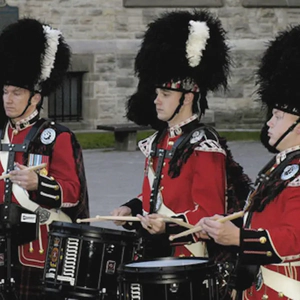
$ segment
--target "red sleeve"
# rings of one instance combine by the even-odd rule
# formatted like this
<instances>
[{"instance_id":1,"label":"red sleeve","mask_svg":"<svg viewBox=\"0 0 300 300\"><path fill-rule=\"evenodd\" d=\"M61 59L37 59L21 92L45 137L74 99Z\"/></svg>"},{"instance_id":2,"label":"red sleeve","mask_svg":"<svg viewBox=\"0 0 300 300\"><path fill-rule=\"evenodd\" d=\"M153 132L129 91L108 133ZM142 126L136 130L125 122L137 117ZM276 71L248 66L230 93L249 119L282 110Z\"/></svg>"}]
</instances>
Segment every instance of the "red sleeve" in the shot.
<instances>
[{"instance_id":1,"label":"red sleeve","mask_svg":"<svg viewBox=\"0 0 300 300\"><path fill-rule=\"evenodd\" d=\"M242 262L248 264L262 264L262 265L289 261L300 260L300 224L299 220L300 210L300 187L289 187L284 189L280 195L265 207L265 209L260 213L253 214L253 220L251 223L251 229L242 229L240 239L240 257Z\"/></svg>"},{"instance_id":2,"label":"red sleeve","mask_svg":"<svg viewBox=\"0 0 300 300\"><path fill-rule=\"evenodd\" d=\"M60 134L57 138L54 146L48 174L49 177L53 177L59 184L61 189L61 201L63 207L73 206L79 201L80 191L80 182L76 170L76 165L71 142L71 138L70 134L65 132Z\"/></svg>"},{"instance_id":3,"label":"red sleeve","mask_svg":"<svg viewBox=\"0 0 300 300\"><path fill-rule=\"evenodd\" d=\"M192 198L195 204L195 209L191 211L186 211L185 216L189 224L196 224L202 217L212 216L215 214L225 214L225 189L226 185L225 160L226 158L224 154L215 152L196 151L190 159L192 159L194 176L193 175L192 190Z\"/></svg>"},{"instance_id":4,"label":"red sleeve","mask_svg":"<svg viewBox=\"0 0 300 300\"><path fill-rule=\"evenodd\" d=\"M289 187L284 190L280 196L281 199L285 204L277 224L277 226L271 227L268 230L269 236L275 252L281 257L283 261L292 260L296 258L300 260L300 224L299 220L300 212L300 187Z\"/></svg>"}]
</instances>

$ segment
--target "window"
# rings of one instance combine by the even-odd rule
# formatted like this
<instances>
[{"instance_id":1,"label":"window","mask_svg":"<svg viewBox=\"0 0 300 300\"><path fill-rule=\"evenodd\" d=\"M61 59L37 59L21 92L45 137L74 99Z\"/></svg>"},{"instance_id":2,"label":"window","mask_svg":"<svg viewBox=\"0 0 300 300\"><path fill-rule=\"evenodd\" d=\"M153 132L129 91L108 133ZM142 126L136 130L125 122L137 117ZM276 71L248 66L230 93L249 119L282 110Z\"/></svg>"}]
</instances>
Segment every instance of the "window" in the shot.
<instances>
[{"instance_id":1,"label":"window","mask_svg":"<svg viewBox=\"0 0 300 300\"><path fill-rule=\"evenodd\" d=\"M18 7L7 6L4 0L0 0L0 31L5 27L10 24L16 22L19 18L19 11Z\"/></svg>"},{"instance_id":2,"label":"window","mask_svg":"<svg viewBox=\"0 0 300 300\"><path fill-rule=\"evenodd\" d=\"M126 7L218 7L223 6L223 0L123 0L123 5Z\"/></svg>"},{"instance_id":3,"label":"window","mask_svg":"<svg viewBox=\"0 0 300 300\"><path fill-rule=\"evenodd\" d=\"M242 5L245 7L300 7L300 1L298 0L242 0Z\"/></svg>"},{"instance_id":4,"label":"window","mask_svg":"<svg viewBox=\"0 0 300 300\"><path fill-rule=\"evenodd\" d=\"M48 117L56 121L68 122L69 121L78 121L82 120L82 79L85 72L69 72L63 82L63 85L50 95L48 101Z\"/></svg>"}]
</instances>

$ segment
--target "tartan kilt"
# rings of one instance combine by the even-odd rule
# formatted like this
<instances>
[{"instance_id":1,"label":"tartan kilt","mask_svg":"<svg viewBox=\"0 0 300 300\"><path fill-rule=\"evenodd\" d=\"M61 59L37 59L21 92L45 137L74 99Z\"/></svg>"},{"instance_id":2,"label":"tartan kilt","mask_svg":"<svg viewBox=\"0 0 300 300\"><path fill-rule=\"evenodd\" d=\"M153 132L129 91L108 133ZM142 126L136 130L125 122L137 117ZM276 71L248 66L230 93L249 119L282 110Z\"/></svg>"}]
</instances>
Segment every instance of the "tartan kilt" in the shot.
<instances>
[{"instance_id":1,"label":"tartan kilt","mask_svg":"<svg viewBox=\"0 0 300 300\"><path fill-rule=\"evenodd\" d=\"M17 296L19 300L39 300L44 299L43 294L42 296L43 289L42 287L43 269L24 266L19 263L14 265L12 272L12 276L15 281L15 287Z\"/></svg>"}]
</instances>

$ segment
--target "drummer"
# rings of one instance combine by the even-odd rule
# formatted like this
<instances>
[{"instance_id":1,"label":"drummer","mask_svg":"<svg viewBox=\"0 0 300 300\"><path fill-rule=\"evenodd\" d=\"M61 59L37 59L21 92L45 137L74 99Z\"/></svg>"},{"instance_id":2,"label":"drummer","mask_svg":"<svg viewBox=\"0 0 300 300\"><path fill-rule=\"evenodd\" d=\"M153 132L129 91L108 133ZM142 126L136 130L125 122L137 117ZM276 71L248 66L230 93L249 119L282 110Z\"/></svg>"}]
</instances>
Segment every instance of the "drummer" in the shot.
<instances>
[{"instance_id":1,"label":"drummer","mask_svg":"<svg viewBox=\"0 0 300 300\"><path fill-rule=\"evenodd\" d=\"M234 245L239 247L239 261L237 272L239 280L237 289L246 291L240 293L238 299L256 300L265 299L300 299L300 225L299 221L300 211L300 94L299 86L300 76L299 70L300 59L300 25L282 31L269 45L262 58L258 72L258 94L263 104L273 113L267 123L267 130L263 129L263 141L268 140L269 144L268 148L279 151L258 174L256 184L256 190L249 196L248 213L245 219L245 228L239 229L230 222L221 223L217 221L220 217L203 218L199 223L204 229L200 236L205 232L220 245ZM250 265L256 265L255 272L249 272L254 269ZM245 285L247 277L251 279Z\"/></svg>"},{"instance_id":2,"label":"drummer","mask_svg":"<svg viewBox=\"0 0 300 300\"><path fill-rule=\"evenodd\" d=\"M168 235L184 230L174 223L166 223L160 219L162 215L177 218L189 224L196 224L198 220L206 216L236 211L242 208L249 190L249 179L244 174L242 169L233 159L224 139L212 128L201 123L201 118L208 108L207 94L222 88L226 90L230 64L229 51L226 41L226 34L219 19L208 11L196 10L192 11L177 11L165 13L149 24L135 61L135 70L139 80L137 91L130 98L127 103L127 118L140 125L149 125L157 130L152 136L139 142L139 147L145 156L144 180L141 194L113 211L113 216L138 216L141 224L115 221L116 225L122 225L127 229L137 229L148 242L149 252L143 257L180 256L207 256L206 244L193 235L169 245ZM239 188L237 192L233 185L233 177ZM226 186L231 192L226 200Z\"/></svg>"},{"instance_id":3,"label":"drummer","mask_svg":"<svg viewBox=\"0 0 300 300\"><path fill-rule=\"evenodd\" d=\"M49 225L52 220L69 221L75 220L79 217L88 217L88 209L86 185L81 149L73 133L68 129L51 121L40 118L40 113L44 98L62 84L70 62L70 50L60 31L36 20L25 18L4 28L0 36L0 84L3 97L0 107L0 131L1 135L0 158L0 173L10 173L10 179L0 181L1 208L8 207L11 202L38 214L39 222L38 235L37 239L18 247L14 244L12 249L13 261L12 276L17 285L7 289L12 291L16 289L17 299L22 300L28 299L33 300L41 299L41 281L47 249L47 237ZM46 167L37 172L28 169L28 167L46 162ZM16 225L22 227L26 225L25 221ZM35 237L36 231L33 227L31 234ZM7 278L0 278L2 283ZM5 282L9 287L12 282ZM10 294L9 299L16 299ZM14 224L6 223L8 227ZM14 241L18 238L13 235Z\"/></svg>"}]
</instances>

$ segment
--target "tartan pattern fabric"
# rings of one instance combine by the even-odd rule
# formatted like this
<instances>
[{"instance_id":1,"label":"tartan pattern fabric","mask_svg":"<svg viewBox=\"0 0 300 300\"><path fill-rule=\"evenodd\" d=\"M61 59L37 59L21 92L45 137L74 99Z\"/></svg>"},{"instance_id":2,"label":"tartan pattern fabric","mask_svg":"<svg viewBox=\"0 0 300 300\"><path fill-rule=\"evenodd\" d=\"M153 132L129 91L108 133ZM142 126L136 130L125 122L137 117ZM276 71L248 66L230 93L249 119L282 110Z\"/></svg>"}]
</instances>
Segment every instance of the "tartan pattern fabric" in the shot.
<instances>
[{"instance_id":1,"label":"tartan pattern fabric","mask_svg":"<svg viewBox=\"0 0 300 300\"><path fill-rule=\"evenodd\" d=\"M252 183L250 178L244 172L242 167L235 161L229 148L228 147L226 139L222 137L212 128L204 125L196 120L183 127L186 130L191 130L180 144L178 145L170 162L169 175L174 178L180 175L180 170L183 164L186 162L200 142L192 144L190 142L190 138L195 129L201 130L205 130L205 136L214 140L217 136L219 143L226 153L226 158L227 194L227 213L230 214L242 210L245 204L245 202L249 193L252 189L251 185Z\"/></svg>"},{"instance_id":2,"label":"tartan pattern fabric","mask_svg":"<svg viewBox=\"0 0 300 300\"><path fill-rule=\"evenodd\" d=\"M35 268L24 266L18 263L16 263L13 268L13 277L15 281L16 293L18 297L18 300L39 300L43 299L42 290L42 285L41 285L43 274L43 269Z\"/></svg>"},{"instance_id":3,"label":"tartan pattern fabric","mask_svg":"<svg viewBox=\"0 0 300 300\"><path fill-rule=\"evenodd\" d=\"M74 133L70 131L73 150L74 156L76 164L77 172L79 179L81 188L80 193L79 203L76 207L72 208L68 208L65 212L68 212L69 215L72 219L74 223L78 217L82 219L90 217L89 216L89 209L88 194L86 178L84 165L82 151L81 147L76 138Z\"/></svg>"}]
</instances>

